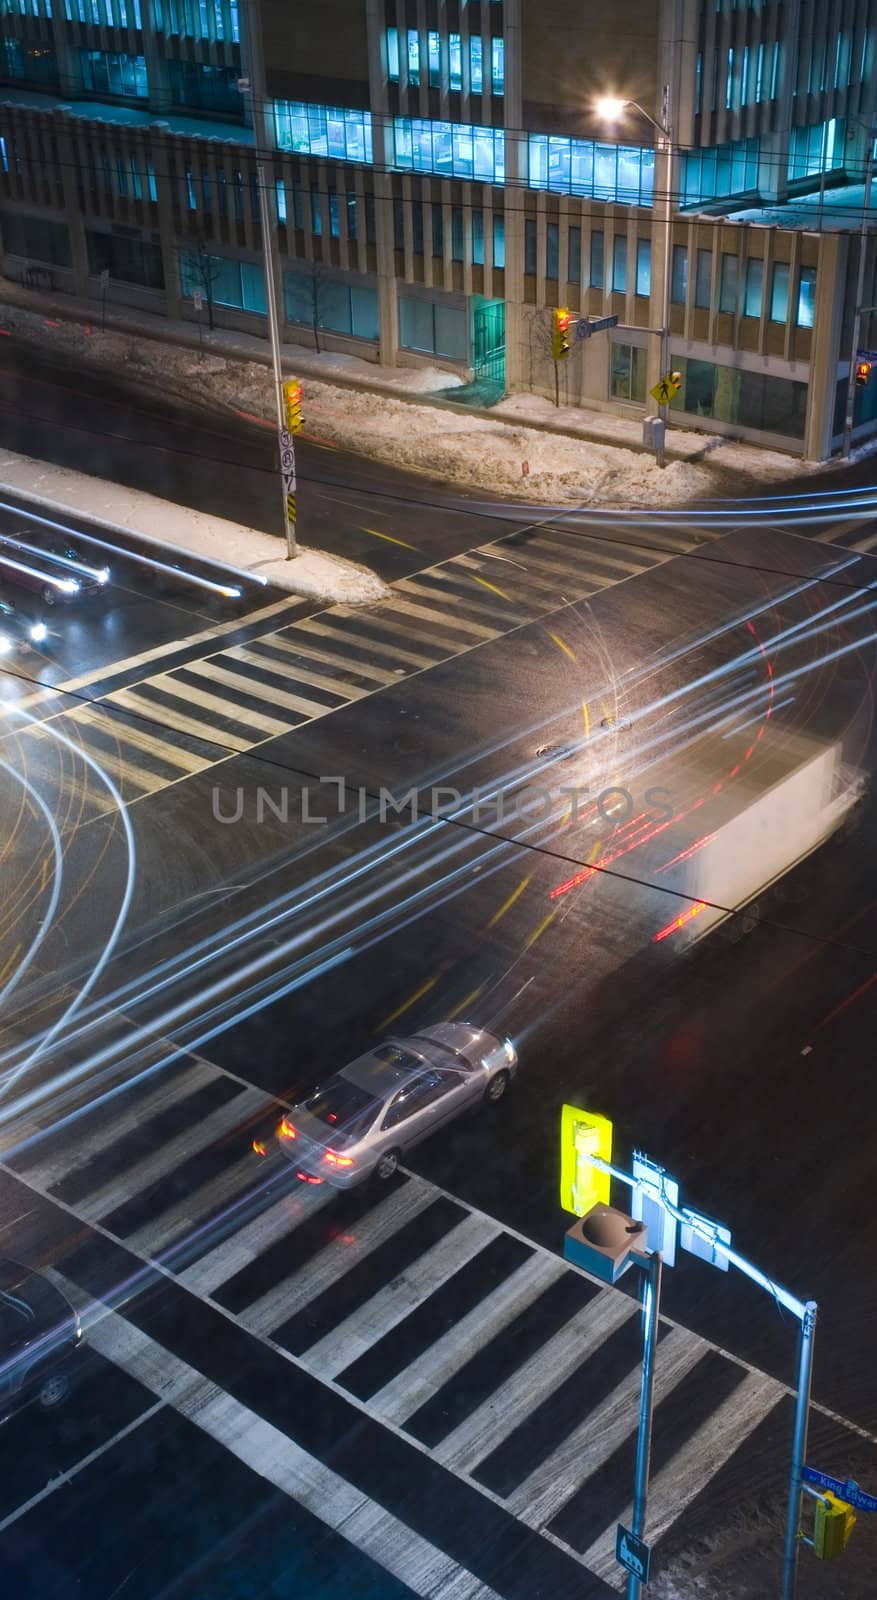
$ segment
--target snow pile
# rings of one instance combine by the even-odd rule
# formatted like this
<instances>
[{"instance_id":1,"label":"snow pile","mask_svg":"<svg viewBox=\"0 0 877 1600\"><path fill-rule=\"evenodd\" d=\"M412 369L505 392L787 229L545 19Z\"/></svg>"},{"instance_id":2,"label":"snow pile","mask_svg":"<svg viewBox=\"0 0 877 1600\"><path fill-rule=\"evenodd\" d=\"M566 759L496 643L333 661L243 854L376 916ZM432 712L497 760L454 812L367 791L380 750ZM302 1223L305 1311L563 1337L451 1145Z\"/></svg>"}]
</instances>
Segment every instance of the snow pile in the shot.
<instances>
[{"instance_id":1,"label":"snow pile","mask_svg":"<svg viewBox=\"0 0 877 1600\"><path fill-rule=\"evenodd\" d=\"M612 504L629 507L679 506L715 497L744 495L754 487L799 477L805 466L796 458L688 430L671 429L672 450L686 455L660 470L651 455L625 447L642 437L638 422L566 406L557 411L546 399L528 394L511 397L496 408L496 417L521 418L521 426L436 405L426 406L370 390L349 387L305 375L305 368L348 375L413 393L454 386L454 378L436 369L388 371L350 355L302 353L305 430L318 440L397 466L522 502ZM204 355L143 335L136 336L50 318L8 304L0 307L0 323L44 346L50 336L67 353L153 380L202 405L220 405L273 422L276 406L270 369L260 362L223 355L205 336ZM564 426L560 435L525 426L524 417ZM228 350L243 336L216 334ZM298 356L288 346L284 352L288 371Z\"/></svg>"}]
</instances>

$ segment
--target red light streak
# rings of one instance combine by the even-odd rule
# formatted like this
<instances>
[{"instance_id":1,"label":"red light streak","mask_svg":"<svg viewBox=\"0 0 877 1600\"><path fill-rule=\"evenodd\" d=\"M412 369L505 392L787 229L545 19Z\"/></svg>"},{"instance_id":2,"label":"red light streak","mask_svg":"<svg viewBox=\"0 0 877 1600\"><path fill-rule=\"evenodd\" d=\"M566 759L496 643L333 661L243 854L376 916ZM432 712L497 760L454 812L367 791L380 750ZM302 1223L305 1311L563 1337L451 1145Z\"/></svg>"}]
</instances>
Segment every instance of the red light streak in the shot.
<instances>
[{"instance_id":1,"label":"red light streak","mask_svg":"<svg viewBox=\"0 0 877 1600\"><path fill-rule=\"evenodd\" d=\"M708 902L696 902L690 908L660 930L653 937L653 942L659 942L684 926L707 907Z\"/></svg>"}]
</instances>

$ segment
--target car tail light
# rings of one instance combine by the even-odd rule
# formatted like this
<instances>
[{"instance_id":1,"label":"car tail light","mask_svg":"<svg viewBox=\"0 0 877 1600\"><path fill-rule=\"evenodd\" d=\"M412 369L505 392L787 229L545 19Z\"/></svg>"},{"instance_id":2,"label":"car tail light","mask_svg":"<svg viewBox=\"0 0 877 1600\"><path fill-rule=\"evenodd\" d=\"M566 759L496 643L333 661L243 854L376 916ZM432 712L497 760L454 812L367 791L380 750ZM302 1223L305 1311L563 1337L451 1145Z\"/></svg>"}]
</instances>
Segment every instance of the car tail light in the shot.
<instances>
[{"instance_id":1,"label":"car tail light","mask_svg":"<svg viewBox=\"0 0 877 1600\"><path fill-rule=\"evenodd\" d=\"M293 1125L292 1126L284 1116L279 1126L279 1136L286 1139L295 1139L297 1136L297 1132Z\"/></svg>"},{"instance_id":2,"label":"car tail light","mask_svg":"<svg viewBox=\"0 0 877 1600\"><path fill-rule=\"evenodd\" d=\"M324 1154L324 1161L334 1166L348 1168L353 1166L354 1162L353 1158L341 1155L331 1150L327 1150Z\"/></svg>"},{"instance_id":3,"label":"car tail light","mask_svg":"<svg viewBox=\"0 0 877 1600\"><path fill-rule=\"evenodd\" d=\"M264 1156L267 1154L266 1147L262 1141L254 1139L252 1143L252 1148L257 1155Z\"/></svg>"},{"instance_id":4,"label":"car tail light","mask_svg":"<svg viewBox=\"0 0 877 1600\"><path fill-rule=\"evenodd\" d=\"M311 1184L320 1185L323 1181L320 1177L300 1171L296 1171L296 1177L301 1181Z\"/></svg>"}]
</instances>

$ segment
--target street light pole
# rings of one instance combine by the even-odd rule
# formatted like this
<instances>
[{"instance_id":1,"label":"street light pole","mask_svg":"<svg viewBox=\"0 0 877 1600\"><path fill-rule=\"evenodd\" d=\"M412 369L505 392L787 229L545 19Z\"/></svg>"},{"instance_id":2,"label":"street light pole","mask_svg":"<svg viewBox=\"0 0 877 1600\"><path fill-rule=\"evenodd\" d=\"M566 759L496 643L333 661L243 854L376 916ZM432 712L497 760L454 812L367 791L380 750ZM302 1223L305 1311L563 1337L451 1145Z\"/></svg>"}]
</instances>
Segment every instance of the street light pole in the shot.
<instances>
[{"instance_id":1,"label":"street light pole","mask_svg":"<svg viewBox=\"0 0 877 1600\"><path fill-rule=\"evenodd\" d=\"M806 1453L812 1378L812 1368L817 1309L816 1302L805 1303L799 1339L798 1379L788 1498L781 1596L783 1600L794 1600L795 1593L802 1492L802 1476Z\"/></svg>"},{"instance_id":2,"label":"street light pole","mask_svg":"<svg viewBox=\"0 0 877 1600\"><path fill-rule=\"evenodd\" d=\"M668 376L670 368L670 324L673 198L673 144L671 122L671 93L669 83L663 86L661 121L655 118L636 101L604 98L597 103L597 113L608 122L617 121L625 109L636 110L657 133L656 151L660 158L656 168L656 190L653 194L653 217L662 231L662 314L660 330L660 377ZM661 467L666 466L665 434L669 419L669 405L665 403L659 406L659 416L663 426L659 429L656 447L656 462Z\"/></svg>"},{"instance_id":3,"label":"street light pole","mask_svg":"<svg viewBox=\"0 0 877 1600\"><path fill-rule=\"evenodd\" d=\"M296 504L294 444L286 426L280 331L276 286L277 241L272 188L270 192L262 156L265 129L257 109L255 83L264 94L264 84L258 27L253 0L249 0L246 11L249 78L241 80L247 94L254 135L255 172L259 196L267 317L271 350L279 447L282 460L291 461L291 494L283 477L279 478L288 561L297 555L295 508Z\"/></svg>"},{"instance_id":4,"label":"street light pole","mask_svg":"<svg viewBox=\"0 0 877 1600\"><path fill-rule=\"evenodd\" d=\"M874 166L874 137L872 131L869 135L862 219L859 241L859 254L854 309L842 451L843 459L849 459L854 421L856 367L861 329L868 237L868 218Z\"/></svg>"},{"instance_id":5,"label":"street light pole","mask_svg":"<svg viewBox=\"0 0 877 1600\"><path fill-rule=\"evenodd\" d=\"M654 1406L655 1358L657 1343L662 1276L662 1258L660 1252L653 1251L648 1254L643 1283L643 1351L639 1422L635 1471L633 1511L631 1532L639 1540L645 1540L646 1516ZM642 1592L642 1579L631 1571L628 1575L626 1600L640 1600Z\"/></svg>"}]
</instances>

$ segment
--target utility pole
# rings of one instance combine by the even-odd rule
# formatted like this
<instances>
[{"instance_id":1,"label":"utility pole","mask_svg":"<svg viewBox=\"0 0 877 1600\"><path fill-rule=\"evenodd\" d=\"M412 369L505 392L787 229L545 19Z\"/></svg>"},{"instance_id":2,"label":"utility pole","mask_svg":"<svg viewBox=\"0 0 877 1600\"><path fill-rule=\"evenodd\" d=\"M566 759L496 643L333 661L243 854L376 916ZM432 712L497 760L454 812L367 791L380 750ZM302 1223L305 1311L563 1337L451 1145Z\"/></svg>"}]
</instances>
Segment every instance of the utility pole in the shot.
<instances>
[{"instance_id":1,"label":"utility pole","mask_svg":"<svg viewBox=\"0 0 877 1600\"><path fill-rule=\"evenodd\" d=\"M276 206L273 182L269 186L263 155L266 125L258 107L266 105L264 75L254 0L247 0L245 15L249 76L239 81L239 87L247 95L254 136L255 171L259 197L267 317L271 349L279 448L282 470L280 482L283 520L288 560L297 556L296 527L296 474L294 444L286 425L280 331L277 297L277 251Z\"/></svg>"},{"instance_id":2,"label":"utility pole","mask_svg":"<svg viewBox=\"0 0 877 1600\"><path fill-rule=\"evenodd\" d=\"M874 135L869 132L866 172L861 228L859 238L859 252L849 367L845 419L843 432L842 455L844 459L849 459L854 419L856 372L863 306L866 264L868 249L868 222L873 175L874 157Z\"/></svg>"}]
</instances>

